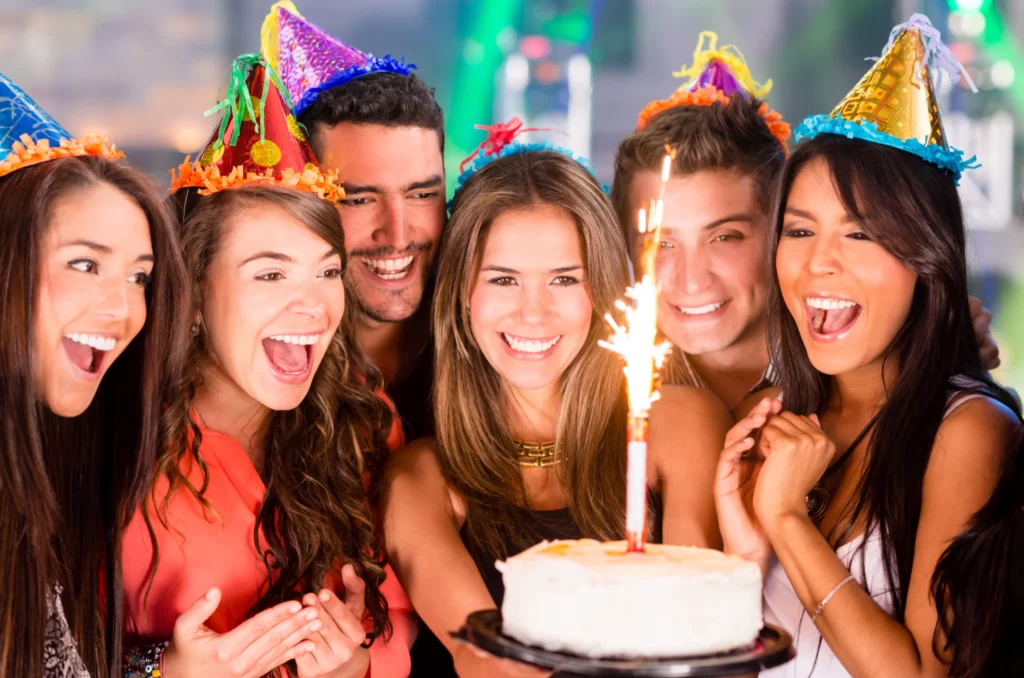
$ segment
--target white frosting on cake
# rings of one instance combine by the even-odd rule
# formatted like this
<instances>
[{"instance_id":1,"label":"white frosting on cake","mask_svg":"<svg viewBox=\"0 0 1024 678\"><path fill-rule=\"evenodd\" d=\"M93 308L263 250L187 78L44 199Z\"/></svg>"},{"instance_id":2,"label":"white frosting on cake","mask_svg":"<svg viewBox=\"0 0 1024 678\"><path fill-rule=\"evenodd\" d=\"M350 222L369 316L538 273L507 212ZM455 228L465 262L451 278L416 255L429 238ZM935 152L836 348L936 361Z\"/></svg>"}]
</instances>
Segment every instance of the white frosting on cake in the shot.
<instances>
[{"instance_id":1,"label":"white frosting on cake","mask_svg":"<svg viewBox=\"0 0 1024 678\"><path fill-rule=\"evenodd\" d=\"M664 545L647 545L644 554L627 554L625 542L578 541L543 542L495 566L503 573L505 592L502 608L502 633L526 644L588 657L664 657L702 655L728 651L751 645L762 627L762 576L756 564L714 550Z\"/></svg>"}]
</instances>

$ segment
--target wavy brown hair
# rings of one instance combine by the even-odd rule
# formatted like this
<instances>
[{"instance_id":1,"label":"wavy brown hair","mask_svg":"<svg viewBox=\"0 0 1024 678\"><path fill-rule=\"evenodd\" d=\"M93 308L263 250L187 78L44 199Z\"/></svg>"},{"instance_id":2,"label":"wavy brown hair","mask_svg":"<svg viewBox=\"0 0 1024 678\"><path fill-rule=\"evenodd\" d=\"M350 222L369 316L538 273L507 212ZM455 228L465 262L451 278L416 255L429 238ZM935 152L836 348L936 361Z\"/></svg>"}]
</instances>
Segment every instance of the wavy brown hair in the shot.
<instances>
[{"instance_id":1,"label":"wavy brown hair","mask_svg":"<svg viewBox=\"0 0 1024 678\"><path fill-rule=\"evenodd\" d=\"M271 412L259 436L265 448L262 476L267 490L258 512L253 539L267 569L268 585L250 615L323 586L325 578L350 562L366 583L366 608L373 621L372 639L389 631L387 603L379 589L384 577L381 548L376 538L374 518L364 495L362 473L376 474L388 451L387 439L394 415L376 392L382 382L378 371L346 337L342 322L314 376L309 393L296 409ZM202 309L208 290L207 269L216 254L225 225L242 209L279 209L294 217L342 254L345 263L343 234L339 216L334 205L313 195L284 187L261 185L226 190L207 197L178 198L175 208L188 217L182 228L182 242L195 302L190 318ZM198 332L190 346L181 399L170 405L176 419L182 423L157 465L157 474L168 477L170 488L156 512L166 527L166 510L173 492L188 492L213 511L203 498L208 474L201 451L202 434L191 413L191 402L202 377L198 367L209 353L205 332ZM196 488L180 470L188 458L198 462L204 481ZM150 584L159 562L148 506L144 516L155 544ZM346 304L346 316L355 310L355 304ZM261 529L267 545L265 549L258 539Z\"/></svg>"},{"instance_id":2,"label":"wavy brown hair","mask_svg":"<svg viewBox=\"0 0 1024 678\"><path fill-rule=\"evenodd\" d=\"M600 539L623 538L625 509L625 394L621 358L596 343L609 333L602 318L611 311L628 284L626 251L611 204L596 179L576 161L555 151L532 151L496 159L473 175L456 195L440 249L432 327L436 345L434 397L439 458L447 483L466 501L465 535L478 553L495 558L508 557L506 544L528 546L531 535L521 516L528 501L506 414L510 395L500 375L490 366L472 335L469 302L490 224L502 213L544 204L561 208L572 218L580 233L588 287L594 310L586 343L562 377L562 406L556 432L556 451L566 460L557 467L571 513L584 536Z\"/></svg>"},{"instance_id":3,"label":"wavy brown hair","mask_svg":"<svg viewBox=\"0 0 1024 678\"><path fill-rule=\"evenodd\" d=\"M44 676L43 653L50 595L55 585L61 585L63 606L76 647L92 677L120 677L122 618L121 534L149 486L155 456L172 421L163 416L163 403L176 396L175 387L187 339L188 287L176 232L154 181L124 163L88 156L52 160L27 167L0 179L0 318L4 318L0 348L0 599L0 676ZM138 205L146 216L156 264L146 291L147 318L139 334L109 368L87 410L75 418L55 416L41 401L33 381L33 341L42 240L56 206L65 197L101 184L111 185Z\"/></svg>"}]
</instances>

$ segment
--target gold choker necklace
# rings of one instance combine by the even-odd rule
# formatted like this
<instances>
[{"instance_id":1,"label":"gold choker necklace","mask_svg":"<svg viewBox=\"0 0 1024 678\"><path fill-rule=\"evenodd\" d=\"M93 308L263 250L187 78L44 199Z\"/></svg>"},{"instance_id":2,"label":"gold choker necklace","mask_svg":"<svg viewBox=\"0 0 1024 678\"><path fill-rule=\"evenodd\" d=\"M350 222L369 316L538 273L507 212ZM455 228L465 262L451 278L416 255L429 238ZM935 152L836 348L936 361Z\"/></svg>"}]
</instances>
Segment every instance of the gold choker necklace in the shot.
<instances>
[{"instance_id":1,"label":"gold choker necklace","mask_svg":"<svg viewBox=\"0 0 1024 678\"><path fill-rule=\"evenodd\" d=\"M519 465L525 467L548 467L553 466L561 461L560 457L555 456L555 442L539 443L530 443L514 440L514 444L518 454Z\"/></svg>"}]
</instances>

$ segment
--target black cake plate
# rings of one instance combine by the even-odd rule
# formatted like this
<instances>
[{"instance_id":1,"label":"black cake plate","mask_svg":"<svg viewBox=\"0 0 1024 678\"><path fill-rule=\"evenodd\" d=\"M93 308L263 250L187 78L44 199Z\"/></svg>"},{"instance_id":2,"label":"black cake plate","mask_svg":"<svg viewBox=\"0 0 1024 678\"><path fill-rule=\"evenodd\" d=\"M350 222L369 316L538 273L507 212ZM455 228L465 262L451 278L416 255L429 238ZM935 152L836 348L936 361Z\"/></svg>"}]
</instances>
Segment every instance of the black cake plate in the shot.
<instances>
[{"instance_id":1,"label":"black cake plate","mask_svg":"<svg viewBox=\"0 0 1024 678\"><path fill-rule=\"evenodd\" d=\"M483 610L471 614L462 629L452 635L493 655L556 671L556 676L584 676L666 678L722 676L743 676L783 664L795 656L790 635L782 629L771 625L764 626L753 646L731 652L699 656L641 659L597 659L546 650L524 644L503 634L501 628L501 615L499 610Z\"/></svg>"}]
</instances>

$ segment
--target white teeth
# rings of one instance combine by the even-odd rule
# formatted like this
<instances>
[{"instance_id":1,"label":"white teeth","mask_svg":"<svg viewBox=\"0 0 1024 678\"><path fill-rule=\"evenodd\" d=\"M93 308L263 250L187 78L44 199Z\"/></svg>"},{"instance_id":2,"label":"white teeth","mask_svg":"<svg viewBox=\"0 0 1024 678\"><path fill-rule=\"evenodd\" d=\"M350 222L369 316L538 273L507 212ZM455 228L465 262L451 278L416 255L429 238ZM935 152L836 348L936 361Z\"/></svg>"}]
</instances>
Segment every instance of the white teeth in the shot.
<instances>
[{"instance_id":1,"label":"white teeth","mask_svg":"<svg viewBox=\"0 0 1024 678\"><path fill-rule=\"evenodd\" d=\"M279 335L268 337L272 340L290 344L301 345L311 345L316 343L321 335L319 334L312 335Z\"/></svg>"},{"instance_id":2,"label":"white teeth","mask_svg":"<svg viewBox=\"0 0 1024 678\"><path fill-rule=\"evenodd\" d=\"M408 273L408 269L414 261L414 254L396 259L379 259L361 258L365 265L381 278L387 280L395 280L404 278Z\"/></svg>"},{"instance_id":3,"label":"white teeth","mask_svg":"<svg viewBox=\"0 0 1024 678\"><path fill-rule=\"evenodd\" d=\"M813 308L824 310L835 310L849 308L858 305L854 302L845 300L830 298L810 297L806 299L807 305Z\"/></svg>"},{"instance_id":4,"label":"white teeth","mask_svg":"<svg viewBox=\"0 0 1024 678\"><path fill-rule=\"evenodd\" d=\"M680 312L687 315L699 315L711 313L721 308L726 303L724 301L693 308L677 307Z\"/></svg>"},{"instance_id":5,"label":"white teeth","mask_svg":"<svg viewBox=\"0 0 1024 678\"><path fill-rule=\"evenodd\" d=\"M527 353L543 353L555 345L560 340L561 335L547 341L538 341L519 338L502 332L502 335L506 341L514 350Z\"/></svg>"},{"instance_id":6,"label":"white teeth","mask_svg":"<svg viewBox=\"0 0 1024 678\"><path fill-rule=\"evenodd\" d=\"M109 337L105 337L94 335L71 333L64 336L77 343L82 344L101 351L111 351L116 345L116 339Z\"/></svg>"}]
</instances>

